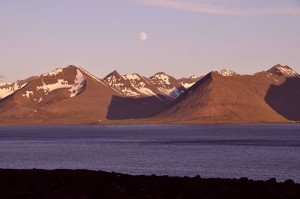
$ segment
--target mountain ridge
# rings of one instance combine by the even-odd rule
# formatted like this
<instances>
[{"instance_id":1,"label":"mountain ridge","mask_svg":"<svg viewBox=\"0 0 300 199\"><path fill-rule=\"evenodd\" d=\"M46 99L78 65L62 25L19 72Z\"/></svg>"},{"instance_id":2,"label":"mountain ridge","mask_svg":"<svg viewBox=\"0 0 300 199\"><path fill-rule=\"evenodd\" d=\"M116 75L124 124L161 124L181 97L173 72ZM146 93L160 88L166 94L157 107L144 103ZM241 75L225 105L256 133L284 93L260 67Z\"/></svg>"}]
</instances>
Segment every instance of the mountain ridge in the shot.
<instances>
[{"instance_id":1,"label":"mountain ridge","mask_svg":"<svg viewBox=\"0 0 300 199\"><path fill-rule=\"evenodd\" d=\"M9 123L21 124L40 123L56 123L60 124L77 123L181 123L246 123L269 122L283 122L300 121L300 108L297 102L300 101L300 77L298 73L288 66L276 65L268 70L249 75L241 75L227 69L211 72L204 76L177 79L163 72L159 72L148 78L138 74L122 75L115 70L102 79L94 76L83 68L71 65L64 68L59 68L47 73L30 78L24 81L17 81L19 86L9 90L7 86L11 86L17 83L8 84L4 83L0 85L0 92L4 97L0 101L0 124ZM5 93L2 91L10 91Z\"/></svg>"}]
</instances>

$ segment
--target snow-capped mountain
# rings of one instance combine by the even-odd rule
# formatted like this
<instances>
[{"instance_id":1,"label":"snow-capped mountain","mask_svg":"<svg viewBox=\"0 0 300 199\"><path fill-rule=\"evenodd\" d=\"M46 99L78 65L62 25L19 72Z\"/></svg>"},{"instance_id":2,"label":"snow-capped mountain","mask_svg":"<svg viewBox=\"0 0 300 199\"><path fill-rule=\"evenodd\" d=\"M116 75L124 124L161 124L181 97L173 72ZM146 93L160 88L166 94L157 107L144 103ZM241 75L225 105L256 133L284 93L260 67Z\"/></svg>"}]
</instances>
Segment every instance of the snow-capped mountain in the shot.
<instances>
[{"instance_id":1,"label":"snow-capped mountain","mask_svg":"<svg viewBox=\"0 0 300 199\"><path fill-rule=\"evenodd\" d=\"M121 75L116 71L114 71L108 75L103 79L105 83L114 89L121 94L130 97L137 97L154 96L159 99L163 101L171 101L175 99L188 88L200 79L195 77L194 77L177 80L177 79L162 72L157 73L149 78L147 78L136 73L128 75Z\"/></svg>"},{"instance_id":2,"label":"snow-capped mountain","mask_svg":"<svg viewBox=\"0 0 300 199\"><path fill-rule=\"evenodd\" d=\"M126 119L148 117L155 114L165 108L166 104L154 96L148 96L135 98L129 97L130 92L125 92L131 89L133 92L135 88L131 86L131 82L123 77L114 72L103 80L97 78L82 68L74 66L69 66L65 68L59 68L47 73L41 75L30 81L12 95L8 96L0 101L0 121L5 121L12 122L20 119L32 122L37 122L46 123L50 122L59 123L70 123L87 122L98 123L108 119ZM129 87L123 86L128 84ZM112 84L108 84L111 80Z\"/></svg>"},{"instance_id":3,"label":"snow-capped mountain","mask_svg":"<svg viewBox=\"0 0 300 199\"><path fill-rule=\"evenodd\" d=\"M211 72L203 77L195 77L178 79L161 72L148 78L138 74L122 75L115 70L103 79L99 79L80 67L72 66L56 69L52 71L26 80L13 83L0 82L0 94L4 97L0 101L0 122L17 124L32 123L89 123L110 122L116 120L147 118L147 122L168 122L172 123L177 121L198 123L255 122L265 121L270 122L277 122L300 121L300 79L299 74L287 66L277 65L268 70L260 72L253 75L240 75L228 69Z\"/></svg>"},{"instance_id":4,"label":"snow-capped mountain","mask_svg":"<svg viewBox=\"0 0 300 199\"><path fill-rule=\"evenodd\" d=\"M217 73L223 76L233 76L238 75L238 74L231 70L227 69L222 69L215 72L217 72Z\"/></svg>"},{"instance_id":5,"label":"snow-capped mountain","mask_svg":"<svg viewBox=\"0 0 300 199\"><path fill-rule=\"evenodd\" d=\"M157 89L151 83L148 78L142 76L136 73L128 75L126 75L123 76L126 80L130 81L132 87L136 89L141 95L146 96L155 96L159 98L157 95L159 93Z\"/></svg>"},{"instance_id":6,"label":"snow-capped mountain","mask_svg":"<svg viewBox=\"0 0 300 199\"><path fill-rule=\"evenodd\" d=\"M188 88L198 81L200 79L195 76L188 78L183 78L178 80L173 77L161 72L149 78L147 78L136 73L128 75L121 75L116 71L114 71L108 75L102 80L99 79L89 73L82 68L73 66L70 66L66 68L58 68L48 73L43 74L34 82L35 86L32 90L28 89L21 95L34 103L42 103L50 93L59 91L61 96L63 92L66 97L74 97L80 94L84 89L86 81L84 73L110 87L120 95L131 97L142 97L153 96L162 101L171 101L175 99ZM26 84L37 77L33 77L25 80L12 83L0 82L0 100L12 94L27 85Z\"/></svg>"},{"instance_id":7,"label":"snow-capped mountain","mask_svg":"<svg viewBox=\"0 0 300 199\"><path fill-rule=\"evenodd\" d=\"M300 78L300 75L298 73L288 66L284 66L277 64L279 65L274 66L266 72L270 72L268 73L273 74L280 76L292 78Z\"/></svg>"},{"instance_id":8,"label":"snow-capped mountain","mask_svg":"<svg viewBox=\"0 0 300 199\"><path fill-rule=\"evenodd\" d=\"M22 96L28 100L33 103L40 103L47 102L52 100L52 94L54 94L61 97L58 99L65 98L70 98L74 97L78 95L85 90L86 78L83 73L83 71L77 68L71 66L66 68L58 68L51 72L43 74L38 78L34 80L24 89L22 89Z\"/></svg>"},{"instance_id":9,"label":"snow-capped mountain","mask_svg":"<svg viewBox=\"0 0 300 199\"><path fill-rule=\"evenodd\" d=\"M149 78L150 82L164 95L171 97L174 99L175 99L187 89L178 81L178 80L173 77L166 74L162 72L158 72L160 73L157 73L153 76Z\"/></svg>"},{"instance_id":10,"label":"snow-capped mountain","mask_svg":"<svg viewBox=\"0 0 300 199\"><path fill-rule=\"evenodd\" d=\"M116 71L114 71L106 76L103 80L105 83L118 92L122 95L130 96L132 97L136 96L140 96L141 94L132 86L130 81L121 75L115 70Z\"/></svg>"}]
</instances>

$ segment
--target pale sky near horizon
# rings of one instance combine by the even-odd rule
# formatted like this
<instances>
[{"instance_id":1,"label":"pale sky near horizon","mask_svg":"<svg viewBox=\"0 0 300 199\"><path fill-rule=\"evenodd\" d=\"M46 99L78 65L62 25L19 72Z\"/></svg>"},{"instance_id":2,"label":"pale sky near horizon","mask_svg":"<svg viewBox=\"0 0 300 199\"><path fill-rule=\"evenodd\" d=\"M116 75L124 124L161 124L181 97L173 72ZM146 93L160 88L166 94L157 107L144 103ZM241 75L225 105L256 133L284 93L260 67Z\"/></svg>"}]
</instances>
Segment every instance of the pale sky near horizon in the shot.
<instances>
[{"instance_id":1,"label":"pale sky near horizon","mask_svg":"<svg viewBox=\"0 0 300 199\"><path fill-rule=\"evenodd\" d=\"M18 0L0 0L0 79L7 81L12 81L47 72L59 67L63 67L71 64L81 66L98 77L103 77L115 69L124 74L136 72L146 76L150 76L157 72L163 71L176 77L181 77L193 75L203 75L210 71L225 68L231 69L239 73L252 73L268 69L275 64L289 65L299 73L300 69L300 0L163 0Z\"/></svg>"}]
</instances>

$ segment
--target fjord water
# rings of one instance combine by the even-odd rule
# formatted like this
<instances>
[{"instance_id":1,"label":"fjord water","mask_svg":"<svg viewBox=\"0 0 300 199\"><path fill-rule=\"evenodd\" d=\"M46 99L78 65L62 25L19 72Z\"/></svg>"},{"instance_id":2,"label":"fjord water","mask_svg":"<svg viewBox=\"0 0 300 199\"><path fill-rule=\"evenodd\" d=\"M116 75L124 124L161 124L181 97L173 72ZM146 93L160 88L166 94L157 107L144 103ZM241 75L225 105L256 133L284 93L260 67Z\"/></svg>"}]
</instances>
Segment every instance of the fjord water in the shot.
<instances>
[{"instance_id":1,"label":"fjord water","mask_svg":"<svg viewBox=\"0 0 300 199\"><path fill-rule=\"evenodd\" d=\"M268 179L274 177L280 181L292 179L300 183L300 124L278 124L275 125L172 125L106 126L22 126L0 127L0 168L32 168L55 169L59 168L74 169L85 169L111 171L132 174L150 174L180 176L191 176L233 178L247 177L254 179Z\"/></svg>"}]
</instances>

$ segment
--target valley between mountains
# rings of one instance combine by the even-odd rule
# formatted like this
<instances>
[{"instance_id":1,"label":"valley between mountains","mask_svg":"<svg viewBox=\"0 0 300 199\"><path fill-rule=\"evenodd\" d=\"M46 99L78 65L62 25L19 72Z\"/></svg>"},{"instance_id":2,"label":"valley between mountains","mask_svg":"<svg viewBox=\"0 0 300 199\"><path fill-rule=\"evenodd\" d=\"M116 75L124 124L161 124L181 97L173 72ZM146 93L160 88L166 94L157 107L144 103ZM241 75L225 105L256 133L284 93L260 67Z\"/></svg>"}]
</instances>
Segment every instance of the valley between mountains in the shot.
<instances>
[{"instance_id":1,"label":"valley between mountains","mask_svg":"<svg viewBox=\"0 0 300 199\"><path fill-rule=\"evenodd\" d=\"M84 69L73 65L56 69L51 72L12 83L0 82L0 124L4 125L25 124L111 124L130 123L135 124L144 123L193 123L197 124L206 123L241 123L280 122L300 122L300 77L298 73L288 66L276 65L268 70L249 75L241 75L226 69L211 72L204 76L194 76L187 78L177 79L162 72L156 74L150 77L145 77L139 74L121 75L115 70L102 79L94 76Z\"/></svg>"}]
</instances>

